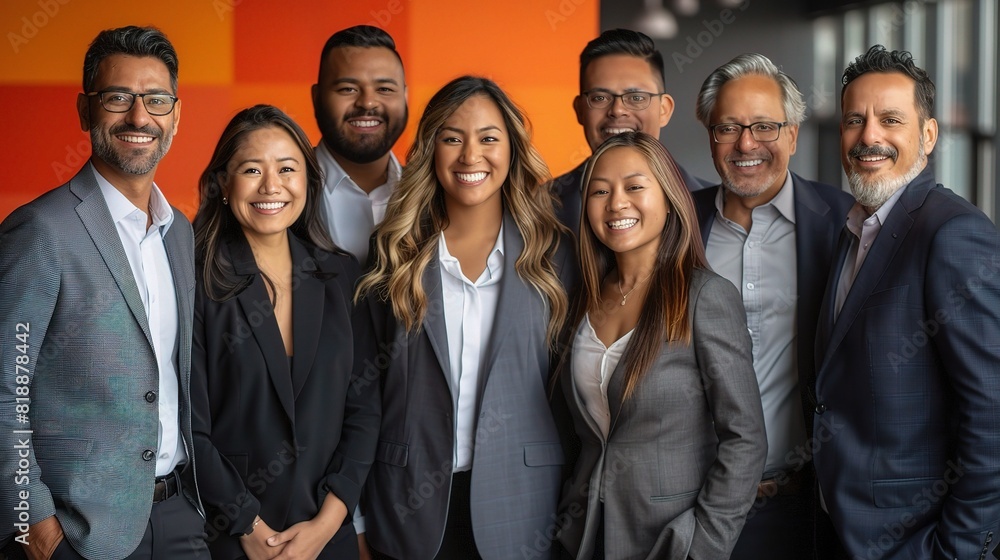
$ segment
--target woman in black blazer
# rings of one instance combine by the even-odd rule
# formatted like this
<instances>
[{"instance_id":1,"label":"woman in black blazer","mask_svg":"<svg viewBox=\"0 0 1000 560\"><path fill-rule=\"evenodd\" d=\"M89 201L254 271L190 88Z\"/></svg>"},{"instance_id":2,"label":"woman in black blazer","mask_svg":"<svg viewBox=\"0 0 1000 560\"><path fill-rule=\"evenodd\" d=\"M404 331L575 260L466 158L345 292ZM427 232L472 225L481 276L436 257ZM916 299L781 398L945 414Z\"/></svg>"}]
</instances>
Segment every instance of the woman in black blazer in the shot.
<instances>
[{"instance_id":1,"label":"woman in black blazer","mask_svg":"<svg viewBox=\"0 0 1000 560\"><path fill-rule=\"evenodd\" d=\"M208 541L213 558L309 558L358 558L357 539L350 519L373 458L379 423L377 384L356 383L364 344L372 339L367 314L359 314L358 336L352 328L352 289L360 271L355 259L337 251L317 219L317 197L322 186L314 154L304 133L288 116L272 106L259 105L239 112L225 129L200 183L201 203L195 222L198 279L196 288L192 378L192 419L198 483L206 510Z\"/></svg>"}]
</instances>

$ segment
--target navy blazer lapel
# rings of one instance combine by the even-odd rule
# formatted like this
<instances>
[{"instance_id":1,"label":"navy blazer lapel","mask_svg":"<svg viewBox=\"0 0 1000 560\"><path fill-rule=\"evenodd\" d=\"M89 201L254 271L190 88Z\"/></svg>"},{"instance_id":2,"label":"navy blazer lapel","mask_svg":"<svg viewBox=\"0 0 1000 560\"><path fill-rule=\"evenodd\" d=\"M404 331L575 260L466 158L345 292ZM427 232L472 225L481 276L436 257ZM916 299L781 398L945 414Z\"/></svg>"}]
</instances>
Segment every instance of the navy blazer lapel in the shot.
<instances>
[{"instance_id":1,"label":"navy blazer lapel","mask_svg":"<svg viewBox=\"0 0 1000 560\"><path fill-rule=\"evenodd\" d=\"M691 193L695 203L695 208L698 220L703 246L707 248L710 234L718 212L715 203L718 191L723 187L716 186L705 189L701 192L695 193Z\"/></svg>"},{"instance_id":2,"label":"navy blazer lapel","mask_svg":"<svg viewBox=\"0 0 1000 560\"><path fill-rule=\"evenodd\" d=\"M853 323L863 304L869 297L884 275L896 253L913 224L911 213L921 205L929 187L921 180L929 172L925 169L915 180L910 183L888 215L873 243L870 251L857 273L853 284L833 327L823 360L824 366ZM837 285L832 285L830 293L832 297L830 305L834 305Z\"/></svg>"},{"instance_id":3,"label":"navy blazer lapel","mask_svg":"<svg viewBox=\"0 0 1000 560\"><path fill-rule=\"evenodd\" d=\"M447 332L445 322L443 296L441 282L441 272L437 248L434 252L423 274L423 284L427 297L428 305L423 321L423 329L437 358L443 374L454 396L456 388L452 386L452 381Z\"/></svg>"},{"instance_id":4,"label":"navy blazer lapel","mask_svg":"<svg viewBox=\"0 0 1000 560\"><path fill-rule=\"evenodd\" d=\"M319 270L304 245L289 232L289 242L293 265L293 326L294 356L291 374L293 397L297 399L311 371L318 347L324 313L325 295L325 281L315 275Z\"/></svg>"},{"instance_id":5,"label":"navy blazer lapel","mask_svg":"<svg viewBox=\"0 0 1000 560\"><path fill-rule=\"evenodd\" d=\"M811 349L815 349L814 323L822 323L822 317L818 313L821 304L823 291L811 289L815 286L825 286L829 275L824 273L826 263L818 263L816 249L826 236L830 217L831 208L822 198L799 177L792 172L792 182L796 223L796 280L797 284L796 321L800 331L797 335L807 337L803 344L798 344L799 349L807 346ZM800 350L798 358L798 369L801 381L810 382L801 378L802 371L814 371L815 365L812 352L807 353Z\"/></svg>"},{"instance_id":6,"label":"navy blazer lapel","mask_svg":"<svg viewBox=\"0 0 1000 560\"><path fill-rule=\"evenodd\" d=\"M106 202L94 177L90 165L83 168L70 182L70 189L81 201L76 210L117 284L130 310L145 336L151 351L154 348L143 303L123 245L117 231Z\"/></svg>"},{"instance_id":7,"label":"navy blazer lapel","mask_svg":"<svg viewBox=\"0 0 1000 560\"><path fill-rule=\"evenodd\" d=\"M288 362L281 336L263 278L260 274L249 246L243 241L231 241L226 243L236 274L251 276L252 280L247 287L236 296L247 323L264 358L268 373L282 407L294 425L295 413L293 391Z\"/></svg>"}]
</instances>

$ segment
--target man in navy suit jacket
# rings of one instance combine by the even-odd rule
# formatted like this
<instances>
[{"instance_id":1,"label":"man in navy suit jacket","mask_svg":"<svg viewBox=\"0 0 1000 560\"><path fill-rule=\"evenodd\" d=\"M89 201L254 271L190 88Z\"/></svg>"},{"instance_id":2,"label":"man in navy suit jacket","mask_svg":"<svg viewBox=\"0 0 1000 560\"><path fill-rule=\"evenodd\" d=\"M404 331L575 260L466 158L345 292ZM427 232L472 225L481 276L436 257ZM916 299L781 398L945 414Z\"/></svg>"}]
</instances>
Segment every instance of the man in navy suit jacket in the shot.
<instances>
[{"instance_id":1,"label":"man in navy suit jacket","mask_svg":"<svg viewBox=\"0 0 1000 560\"><path fill-rule=\"evenodd\" d=\"M932 118L934 87L926 72L915 65L910 54L875 46L848 66L843 76L842 162L857 200L839 243L821 313L817 336L816 425L821 420L835 428L813 454L822 498L844 550L840 557L891 559L985 559L1000 538L1000 232L981 211L935 181L927 162L938 136L937 122Z\"/></svg>"},{"instance_id":2,"label":"man in navy suit jacket","mask_svg":"<svg viewBox=\"0 0 1000 560\"><path fill-rule=\"evenodd\" d=\"M793 80L762 55L749 53L738 56L709 74L698 96L697 117L707 127L709 146L723 185L692 193L697 209L708 260L714 270L732 282L741 292L753 346L753 363L760 389L769 451L755 501L731 556L733 560L768 558L772 560L799 560L813 556L813 470L807 436L811 431L813 405L804 391L813 378L815 327L833 252L853 198L836 187L806 180L787 170L790 157L795 153L798 127L805 117L805 103Z\"/></svg>"}]
</instances>

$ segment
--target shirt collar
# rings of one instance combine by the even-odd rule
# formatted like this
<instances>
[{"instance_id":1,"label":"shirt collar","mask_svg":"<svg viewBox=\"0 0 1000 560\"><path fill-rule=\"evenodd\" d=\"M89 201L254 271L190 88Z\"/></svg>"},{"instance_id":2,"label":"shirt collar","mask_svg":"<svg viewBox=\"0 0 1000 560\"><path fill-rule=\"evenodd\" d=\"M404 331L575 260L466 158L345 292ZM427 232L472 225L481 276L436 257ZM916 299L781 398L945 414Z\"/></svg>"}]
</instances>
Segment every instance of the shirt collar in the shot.
<instances>
[{"instance_id":1,"label":"shirt collar","mask_svg":"<svg viewBox=\"0 0 1000 560\"><path fill-rule=\"evenodd\" d=\"M781 188L775 196L768 202L760 206L771 205L786 219L793 224L796 223L794 203L793 182L791 173L786 170L786 178ZM719 188L716 196L715 205L719 216L724 216L723 212L725 199L726 187L722 184Z\"/></svg>"},{"instance_id":2,"label":"shirt collar","mask_svg":"<svg viewBox=\"0 0 1000 560\"><path fill-rule=\"evenodd\" d=\"M353 188L363 192L347 174L333 156L324 142L320 141L315 149L319 164L324 174L324 187L328 192L332 192L346 179L347 188ZM390 151L387 178L386 184L397 184L401 175L401 166L394 153Z\"/></svg>"},{"instance_id":3,"label":"shirt collar","mask_svg":"<svg viewBox=\"0 0 1000 560\"><path fill-rule=\"evenodd\" d=\"M860 239L864 224L874 225L876 219L879 226L884 225L890 212L901 197L908 185L896 190L890 198L873 214L869 215L861 204L856 202L849 212L846 227Z\"/></svg>"},{"instance_id":4,"label":"shirt collar","mask_svg":"<svg viewBox=\"0 0 1000 560\"><path fill-rule=\"evenodd\" d=\"M92 163L88 163L92 171L107 205L113 221L116 224L133 213L143 211L138 208L105 178L97 170ZM173 221L174 217L173 211L162 192L155 183L153 183L149 201L149 210L153 224L161 229L161 235L165 235Z\"/></svg>"},{"instance_id":5,"label":"shirt collar","mask_svg":"<svg viewBox=\"0 0 1000 560\"><path fill-rule=\"evenodd\" d=\"M475 284L482 286L491 284L499 280L499 276L503 268L504 244L504 225L502 222L497 239L487 261L486 269L482 278L483 282L479 284L478 279L470 279ZM464 277L458 259L449 253L443 231L439 235L438 254L443 270L460 280Z\"/></svg>"}]
</instances>

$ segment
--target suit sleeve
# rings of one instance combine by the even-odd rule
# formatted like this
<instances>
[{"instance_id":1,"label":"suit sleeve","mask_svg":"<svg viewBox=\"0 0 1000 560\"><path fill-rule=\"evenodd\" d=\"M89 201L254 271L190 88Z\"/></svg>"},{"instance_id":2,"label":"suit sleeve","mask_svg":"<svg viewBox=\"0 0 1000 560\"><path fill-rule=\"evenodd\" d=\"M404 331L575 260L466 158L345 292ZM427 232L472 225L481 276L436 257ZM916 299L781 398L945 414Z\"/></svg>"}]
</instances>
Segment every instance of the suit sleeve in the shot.
<instances>
[{"instance_id":1,"label":"suit sleeve","mask_svg":"<svg viewBox=\"0 0 1000 560\"><path fill-rule=\"evenodd\" d=\"M3 451L0 455L0 535L0 544L8 540L18 528L24 529L23 523L34 524L55 514L55 507L50 490L42 480L31 440L31 415L32 384L60 290L60 267L58 251L53 251L55 233L29 208L21 208L0 225L0 373L0 429L2 433Z\"/></svg>"},{"instance_id":2,"label":"suit sleeve","mask_svg":"<svg viewBox=\"0 0 1000 560\"><path fill-rule=\"evenodd\" d=\"M766 460L767 446L759 387L752 363L751 344L747 330L742 302L734 286L721 277L713 277L701 289L695 301L691 302L693 318L693 343L718 441L717 457L710 467L695 506L695 526L689 556L696 560L728 557L741 531L746 515L756 496L756 490Z\"/></svg>"},{"instance_id":3,"label":"suit sleeve","mask_svg":"<svg viewBox=\"0 0 1000 560\"><path fill-rule=\"evenodd\" d=\"M978 558L986 544L987 532L994 531L993 544L998 540L996 533L1000 519L1000 376L1000 233L983 215L968 213L953 217L939 229L930 247L926 280L927 286L925 307L928 321L936 321L941 331L931 339L940 357L940 365L952 389L956 428L954 446L959 469L957 480L945 480L950 485L934 535L923 555L929 558Z\"/></svg>"},{"instance_id":4,"label":"suit sleeve","mask_svg":"<svg viewBox=\"0 0 1000 560\"><path fill-rule=\"evenodd\" d=\"M211 305L199 278L196 290L193 330L191 373L191 396L192 426L199 490L202 501L207 506L208 526L233 536L243 535L249 530L260 509L260 502L246 487L237 469L218 450L212 442L212 415L209 377L212 373L211 347L224 343L217 337L209 337L210 329L205 327ZM219 528L217 518L227 521L228 527Z\"/></svg>"},{"instance_id":5,"label":"suit sleeve","mask_svg":"<svg viewBox=\"0 0 1000 560\"><path fill-rule=\"evenodd\" d=\"M326 476L318 490L320 504L327 492L331 492L344 502L351 517L360 499L361 491L374 459L379 434L381 415L380 376L375 365L378 361L374 324L367 305L363 302L352 307L351 317L353 334L353 365L346 396L340 441L335 451ZM345 299L350 302L351 287L347 287ZM357 278L356 272L351 278Z\"/></svg>"}]
</instances>

